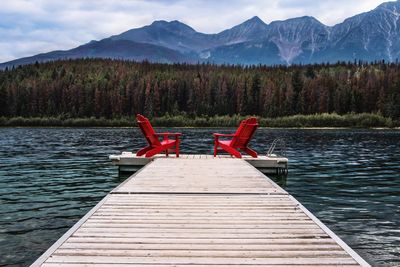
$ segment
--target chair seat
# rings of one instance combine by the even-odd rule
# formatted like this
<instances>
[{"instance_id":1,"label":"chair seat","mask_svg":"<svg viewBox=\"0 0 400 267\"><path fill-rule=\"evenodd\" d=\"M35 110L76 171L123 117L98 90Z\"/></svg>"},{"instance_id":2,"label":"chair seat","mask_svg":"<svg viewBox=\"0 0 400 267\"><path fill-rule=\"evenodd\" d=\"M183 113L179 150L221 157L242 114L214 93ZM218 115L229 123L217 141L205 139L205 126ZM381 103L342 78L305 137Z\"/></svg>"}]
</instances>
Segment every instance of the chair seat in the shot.
<instances>
[{"instance_id":1,"label":"chair seat","mask_svg":"<svg viewBox=\"0 0 400 267\"><path fill-rule=\"evenodd\" d=\"M220 139L218 142L225 145L229 146L231 142L231 140L224 141L220 141Z\"/></svg>"},{"instance_id":2,"label":"chair seat","mask_svg":"<svg viewBox=\"0 0 400 267\"><path fill-rule=\"evenodd\" d=\"M169 140L165 140L161 141L161 145L166 145L171 144L176 142L176 140L168 139Z\"/></svg>"}]
</instances>

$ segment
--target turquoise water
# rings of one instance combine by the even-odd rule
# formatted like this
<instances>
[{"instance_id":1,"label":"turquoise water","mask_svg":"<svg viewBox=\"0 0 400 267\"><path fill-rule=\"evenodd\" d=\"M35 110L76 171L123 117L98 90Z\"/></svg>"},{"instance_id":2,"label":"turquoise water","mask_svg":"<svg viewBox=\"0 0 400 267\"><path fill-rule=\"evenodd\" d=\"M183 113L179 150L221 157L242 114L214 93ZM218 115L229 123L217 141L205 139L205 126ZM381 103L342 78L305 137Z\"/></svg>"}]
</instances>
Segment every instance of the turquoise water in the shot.
<instances>
[{"instance_id":1,"label":"turquoise water","mask_svg":"<svg viewBox=\"0 0 400 267\"><path fill-rule=\"evenodd\" d=\"M0 266L28 266L113 188L124 180L118 176L117 168L111 165L107 155L127 151L135 151L143 145L144 141L136 129L72 129L50 128L2 128L0 132ZM353 248L374 266L400 266L400 131L378 130L289 130L259 129L253 141L253 147L264 154L272 140L277 137L285 137L287 144L287 154L290 160L289 176L275 179ZM182 153L212 153L212 132L225 132L230 130L224 129L173 129L184 133Z\"/></svg>"}]
</instances>

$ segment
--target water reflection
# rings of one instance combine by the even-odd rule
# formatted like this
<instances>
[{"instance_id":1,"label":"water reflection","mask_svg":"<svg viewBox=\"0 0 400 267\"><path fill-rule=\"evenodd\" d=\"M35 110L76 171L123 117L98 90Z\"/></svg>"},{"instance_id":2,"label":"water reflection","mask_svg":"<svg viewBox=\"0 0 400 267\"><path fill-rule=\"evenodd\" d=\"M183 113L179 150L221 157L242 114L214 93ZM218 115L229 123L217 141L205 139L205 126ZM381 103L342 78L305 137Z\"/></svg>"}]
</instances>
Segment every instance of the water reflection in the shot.
<instances>
[{"instance_id":1,"label":"water reflection","mask_svg":"<svg viewBox=\"0 0 400 267\"><path fill-rule=\"evenodd\" d=\"M17 128L0 130L0 266L25 266L30 264L102 198L106 194L126 178L118 176L117 167L111 166L107 155L127 151L135 151L144 145L144 141L137 129L100 129ZM285 130L259 129L251 145L261 153L266 153L271 142L278 137L285 137L287 144L287 155L290 160L288 177L274 177L275 181L292 194L352 247L375 266L391 266L400 265L400 156L400 131L359 130ZM181 151L185 153L212 153L212 132L231 132L235 129L172 129L184 133Z\"/></svg>"}]
</instances>

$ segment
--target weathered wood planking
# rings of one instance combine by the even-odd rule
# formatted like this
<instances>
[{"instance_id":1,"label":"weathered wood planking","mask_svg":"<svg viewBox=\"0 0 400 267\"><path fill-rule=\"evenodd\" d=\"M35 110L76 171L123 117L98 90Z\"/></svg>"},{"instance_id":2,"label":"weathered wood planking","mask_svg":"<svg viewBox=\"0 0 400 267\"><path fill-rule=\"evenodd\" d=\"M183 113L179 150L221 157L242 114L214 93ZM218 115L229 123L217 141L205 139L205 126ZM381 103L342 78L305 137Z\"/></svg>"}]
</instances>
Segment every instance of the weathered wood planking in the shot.
<instances>
[{"instance_id":1,"label":"weathered wood planking","mask_svg":"<svg viewBox=\"0 0 400 267\"><path fill-rule=\"evenodd\" d=\"M199 157L187 159L156 159L116 188L108 195L31 266L34 266L198 266L329 266L370 266L290 195L243 160L225 158L218 160Z\"/></svg>"},{"instance_id":2,"label":"weathered wood planking","mask_svg":"<svg viewBox=\"0 0 400 267\"><path fill-rule=\"evenodd\" d=\"M130 179L112 192L117 193L152 193L221 193L225 194L244 193L275 193L284 194L285 192L281 189L268 182L262 174L243 160L238 160L230 158L225 158L216 160L208 159L183 159L169 158L171 159L156 160L150 165L142 170L135 179Z\"/></svg>"},{"instance_id":3,"label":"weathered wood planking","mask_svg":"<svg viewBox=\"0 0 400 267\"><path fill-rule=\"evenodd\" d=\"M141 167L145 165L151 161L156 158L167 158L164 154L157 155L152 158L139 157L135 154L131 152L123 152L119 155L110 155L109 158L113 164L119 166L120 171L129 171L127 172L135 171ZM288 165L288 159L283 157L278 157L274 156L268 157L264 155L259 155L257 159L247 155L243 155L243 159L248 162L255 167L260 169L265 173L274 173L285 170L287 171ZM219 155L215 158L211 155L207 155L203 154L199 155L195 155L181 154L180 157L182 159L217 159L232 158L228 155ZM168 158L173 158L176 156L172 153Z\"/></svg>"}]
</instances>

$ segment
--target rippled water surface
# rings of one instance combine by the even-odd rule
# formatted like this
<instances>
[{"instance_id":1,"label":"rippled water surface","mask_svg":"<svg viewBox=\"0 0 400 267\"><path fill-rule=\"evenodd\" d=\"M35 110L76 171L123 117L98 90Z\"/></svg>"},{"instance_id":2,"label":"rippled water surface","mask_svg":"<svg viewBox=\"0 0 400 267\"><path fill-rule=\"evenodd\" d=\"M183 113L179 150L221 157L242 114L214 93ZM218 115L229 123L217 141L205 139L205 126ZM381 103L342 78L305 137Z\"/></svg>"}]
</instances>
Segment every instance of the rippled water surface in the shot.
<instances>
[{"instance_id":1,"label":"rippled water surface","mask_svg":"<svg viewBox=\"0 0 400 267\"><path fill-rule=\"evenodd\" d=\"M0 132L0 266L28 266L105 195L125 178L118 178L117 169L108 162L108 155L122 151L134 151L145 144L137 129L72 129L50 128L2 128ZM265 153L273 139L277 137L285 137L287 144L287 154L290 160L289 176L285 178L274 178L353 248L374 266L400 266L400 131L376 130L287 130L259 129L252 144L257 151ZM211 132L226 132L230 129L173 129L183 133L182 153L211 153L212 147Z\"/></svg>"}]
</instances>

